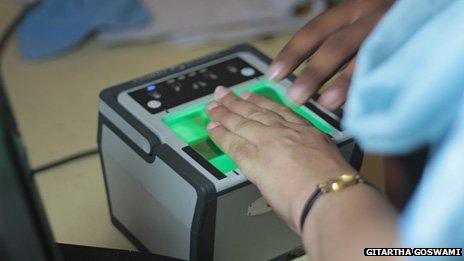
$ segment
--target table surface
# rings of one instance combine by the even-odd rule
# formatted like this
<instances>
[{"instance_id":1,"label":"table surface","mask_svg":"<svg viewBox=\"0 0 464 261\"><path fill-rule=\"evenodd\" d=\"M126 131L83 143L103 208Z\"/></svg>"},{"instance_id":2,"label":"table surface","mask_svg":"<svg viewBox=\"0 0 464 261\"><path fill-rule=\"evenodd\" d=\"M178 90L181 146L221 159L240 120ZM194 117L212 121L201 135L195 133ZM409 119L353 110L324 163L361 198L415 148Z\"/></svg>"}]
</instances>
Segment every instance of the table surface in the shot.
<instances>
[{"instance_id":1,"label":"table surface","mask_svg":"<svg viewBox=\"0 0 464 261\"><path fill-rule=\"evenodd\" d=\"M7 91L27 149L30 163L34 167L60 158L67 155L96 147L98 100L99 92L105 88L149 73L223 49L236 43L211 44L195 48L183 48L166 42L112 47L101 46L97 41L90 40L72 52L49 60L37 62L26 62L21 58L15 36L8 43L2 62L3 74L6 81ZM133 245L113 226L110 221L99 158L95 156L64 165L37 175L36 180L56 241L68 243L124 249L134 249ZM361 173L379 186L383 186L383 169L380 158L369 155L365 157ZM290 37L282 36L277 38L253 41L254 45L271 57L275 55ZM0 3L0 31L3 32L7 25L21 9L21 5L9 3Z\"/></svg>"}]
</instances>

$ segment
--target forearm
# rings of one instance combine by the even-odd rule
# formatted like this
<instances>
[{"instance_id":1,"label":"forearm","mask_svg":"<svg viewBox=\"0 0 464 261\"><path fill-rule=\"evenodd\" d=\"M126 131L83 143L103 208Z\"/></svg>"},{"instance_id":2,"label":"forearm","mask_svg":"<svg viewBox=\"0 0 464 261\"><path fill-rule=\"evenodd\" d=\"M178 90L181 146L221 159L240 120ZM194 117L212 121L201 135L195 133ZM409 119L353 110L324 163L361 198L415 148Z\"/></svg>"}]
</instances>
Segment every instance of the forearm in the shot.
<instances>
[{"instance_id":1,"label":"forearm","mask_svg":"<svg viewBox=\"0 0 464 261\"><path fill-rule=\"evenodd\" d=\"M393 247L397 246L397 229L396 220L397 216L396 212L383 195L373 188L366 185L357 185L338 192L321 195L312 208L305 222L302 236L305 248L307 252L312 258L311 260L360 260L363 256L363 250L367 247ZM397 260L393 258L388 260Z\"/></svg>"}]
</instances>

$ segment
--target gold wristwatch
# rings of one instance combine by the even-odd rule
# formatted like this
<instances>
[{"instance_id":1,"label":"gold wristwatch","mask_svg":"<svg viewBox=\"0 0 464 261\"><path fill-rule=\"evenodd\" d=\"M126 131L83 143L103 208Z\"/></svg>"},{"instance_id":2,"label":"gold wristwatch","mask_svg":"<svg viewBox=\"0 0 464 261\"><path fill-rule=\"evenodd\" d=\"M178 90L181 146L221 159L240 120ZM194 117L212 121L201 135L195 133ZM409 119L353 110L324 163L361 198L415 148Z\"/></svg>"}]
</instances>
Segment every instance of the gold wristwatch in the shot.
<instances>
[{"instance_id":1,"label":"gold wristwatch","mask_svg":"<svg viewBox=\"0 0 464 261\"><path fill-rule=\"evenodd\" d=\"M309 198L305 204L300 219L300 231L303 231L303 226L310 210L317 199L320 195L333 192L337 192L342 190L348 187L358 184L363 183L373 186L373 185L362 178L359 174L355 175L351 174L345 174L335 178L331 179L326 182L319 184L316 189L313 193Z\"/></svg>"}]
</instances>

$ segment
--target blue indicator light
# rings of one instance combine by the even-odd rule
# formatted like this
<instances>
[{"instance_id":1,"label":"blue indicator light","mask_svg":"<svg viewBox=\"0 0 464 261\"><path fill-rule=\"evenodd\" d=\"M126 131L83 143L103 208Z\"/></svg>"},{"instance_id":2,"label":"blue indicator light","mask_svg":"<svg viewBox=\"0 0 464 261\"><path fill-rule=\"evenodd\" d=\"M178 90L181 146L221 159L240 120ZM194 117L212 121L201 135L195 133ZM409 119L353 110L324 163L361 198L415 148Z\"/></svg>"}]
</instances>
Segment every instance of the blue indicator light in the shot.
<instances>
[{"instance_id":1,"label":"blue indicator light","mask_svg":"<svg viewBox=\"0 0 464 261\"><path fill-rule=\"evenodd\" d=\"M156 88L156 86L154 85L150 85L146 87L146 90L149 92L151 92L155 90Z\"/></svg>"}]
</instances>

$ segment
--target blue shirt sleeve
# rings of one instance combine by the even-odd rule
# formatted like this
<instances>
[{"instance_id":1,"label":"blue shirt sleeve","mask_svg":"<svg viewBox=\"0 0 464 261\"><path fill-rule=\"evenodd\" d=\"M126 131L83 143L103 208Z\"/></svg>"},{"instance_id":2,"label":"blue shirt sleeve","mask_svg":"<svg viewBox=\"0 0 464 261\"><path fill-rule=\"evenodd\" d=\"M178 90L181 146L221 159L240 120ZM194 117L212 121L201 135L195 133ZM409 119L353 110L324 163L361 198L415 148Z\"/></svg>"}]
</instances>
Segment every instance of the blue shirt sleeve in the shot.
<instances>
[{"instance_id":1,"label":"blue shirt sleeve","mask_svg":"<svg viewBox=\"0 0 464 261\"><path fill-rule=\"evenodd\" d=\"M400 220L399 230L401 243L406 247L464 247L464 241L464 1L444 0L402 0L397 2L379 24L363 45L358 55L358 61L351 88L348 95L343 124L367 152L396 155L411 152L425 146L431 146L431 154L421 180Z\"/></svg>"}]
</instances>

